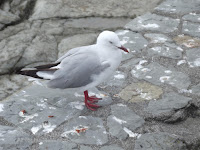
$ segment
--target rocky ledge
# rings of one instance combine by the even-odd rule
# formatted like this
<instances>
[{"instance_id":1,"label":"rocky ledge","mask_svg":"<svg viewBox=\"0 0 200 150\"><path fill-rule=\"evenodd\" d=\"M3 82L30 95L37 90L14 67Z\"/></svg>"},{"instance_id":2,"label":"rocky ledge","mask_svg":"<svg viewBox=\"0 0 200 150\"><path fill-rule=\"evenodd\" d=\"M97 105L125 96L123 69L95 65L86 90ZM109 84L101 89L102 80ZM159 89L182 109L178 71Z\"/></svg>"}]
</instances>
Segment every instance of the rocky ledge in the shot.
<instances>
[{"instance_id":1,"label":"rocky ledge","mask_svg":"<svg viewBox=\"0 0 200 150\"><path fill-rule=\"evenodd\" d=\"M54 1L40 0L16 0L0 1L0 47L1 51L0 58L1 65L0 70L0 99L0 149L34 149L103 150L178 150L191 150L199 149L200 141L199 131L200 101L200 69L200 1L166 0L161 1L157 0L141 1L137 0L133 2L129 0L123 1L92 1L88 0L80 3L76 1L60 0ZM123 54L123 62L110 80L91 90L88 94L103 98L97 104L104 106L93 112L85 108L82 93L78 93L74 90L54 90L46 87L45 81L14 75L15 70L36 65L54 61L68 50L75 47L94 43L97 36L102 30L111 30L116 31L123 45L129 49L130 54Z\"/></svg>"}]
</instances>

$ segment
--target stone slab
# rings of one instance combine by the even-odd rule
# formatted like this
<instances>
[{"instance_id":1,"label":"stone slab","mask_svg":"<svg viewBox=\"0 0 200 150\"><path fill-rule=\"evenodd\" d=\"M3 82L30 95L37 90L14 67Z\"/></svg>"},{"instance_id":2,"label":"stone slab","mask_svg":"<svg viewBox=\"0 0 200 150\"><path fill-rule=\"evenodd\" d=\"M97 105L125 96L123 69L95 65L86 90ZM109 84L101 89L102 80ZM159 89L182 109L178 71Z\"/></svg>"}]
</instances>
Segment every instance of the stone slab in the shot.
<instances>
[{"instance_id":1,"label":"stone slab","mask_svg":"<svg viewBox=\"0 0 200 150\"><path fill-rule=\"evenodd\" d=\"M185 149L186 147L185 143L184 142L180 140L178 136L169 134L170 133L161 132L157 132L155 133L149 133L143 134L140 138L136 140L135 145L135 146L134 150L167 150L174 149L172 150L179 149Z\"/></svg>"},{"instance_id":2,"label":"stone slab","mask_svg":"<svg viewBox=\"0 0 200 150\"><path fill-rule=\"evenodd\" d=\"M67 123L64 129L64 132L60 135L63 137L65 137L76 143L89 144L102 145L108 142L107 132L106 131L103 125L103 123L102 119L96 117L88 116L79 116L78 118L74 118ZM77 131L78 130L80 131Z\"/></svg>"},{"instance_id":3,"label":"stone slab","mask_svg":"<svg viewBox=\"0 0 200 150\"><path fill-rule=\"evenodd\" d=\"M154 62L149 64L145 66L141 65L142 61L143 62L145 61L143 60L137 65L135 67L131 72L132 76L138 78L138 79L142 79L151 83L157 85L167 84L175 87L179 89L187 89L191 82L189 77L188 75L181 72L176 71L169 68L163 67L163 66L159 64Z\"/></svg>"},{"instance_id":4,"label":"stone slab","mask_svg":"<svg viewBox=\"0 0 200 150\"><path fill-rule=\"evenodd\" d=\"M182 15L192 12L199 11L200 9L200 5L198 4L200 4L199 0L194 0L190 1L186 0L167 0L165 1L155 8L155 10L166 14L173 14Z\"/></svg>"},{"instance_id":5,"label":"stone slab","mask_svg":"<svg viewBox=\"0 0 200 150\"><path fill-rule=\"evenodd\" d=\"M174 44L166 43L164 45L160 46L156 46L149 49L148 50L148 55L152 57L153 56L159 56L175 59L181 59L182 57L182 53L183 49Z\"/></svg>"},{"instance_id":6,"label":"stone slab","mask_svg":"<svg viewBox=\"0 0 200 150\"><path fill-rule=\"evenodd\" d=\"M133 31L152 31L156 32L155 31L163 33L170 33L175 31L178 30L178 26L180 22L180 20L178 19L174 19L167 17L165 17L158 15L150 13L146 13L146 14L139 17L138 17L127 24L126 23L125 28L129 29Z\"/></svg>"},{"instance_id":7,"label":"stone slab","mask_svg":"<svg viewBox=\"0 0 200 150\"><path fill-rule=\"evenodd\" d=\"M120 43L129 50L129 53L123 53L123 57L122 60L126 60L133 57L134 54L141 53L141 50L147 46L148 44L148 42L141 34L126 30L120 30L116 31L117 34L120 39Z\"/></svg>"},{"instance_id":8,"label":"stone slab","mask_svg":"<svg viewBox=\"0 0 200 150\"><path fill-rule=\"evenodd\" d=\"M167 115L171 116L171 113L175 113L174 111L178 110L187 106L192 99L192 98L182 96L182 95L177 94L173 92L170 92L165 94L162 99L155 101L150 101L148 107L144 110L151 114L155 117L163 118L161 117L163 116L167 116Z\"/></svg>"},{"instance_id":9,"label":"stone slab","mask_svg":"<svg viewBox=\"0 0 200 150\"><path fill-rule=\"evenodd\" d=\"M186 58L190 67L199 67L200 65L200 49L198 48L192 48L194 49L190 49L186 51Z\"/></svg>"}]
</instances>

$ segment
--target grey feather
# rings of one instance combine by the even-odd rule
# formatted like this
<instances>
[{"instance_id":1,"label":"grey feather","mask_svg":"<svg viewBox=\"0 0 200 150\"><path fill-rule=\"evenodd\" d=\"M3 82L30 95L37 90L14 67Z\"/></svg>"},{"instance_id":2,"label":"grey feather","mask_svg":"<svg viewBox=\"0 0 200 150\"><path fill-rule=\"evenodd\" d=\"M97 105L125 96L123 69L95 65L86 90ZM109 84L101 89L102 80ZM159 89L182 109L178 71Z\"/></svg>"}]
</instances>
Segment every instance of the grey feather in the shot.
<instances>
[{"instance_id":1,"label":"grey feather","mask_svg":"<svg viewBox=\"0 0 200 150\"><path fill-rule=\"evenodd\" d=\"M111 66L108 63L103 65L100 62L99 57L98 57L93 53L82 53L80 52L76 54L66 58L61 61L61 68L54 73L54 77L53 79L49 81L48 86L52 88L63 88L61 89L68 88L75 88L84 86L92 82L93 82L92 76L100 74L101 72Z\"/></svg>"}]
</instances>

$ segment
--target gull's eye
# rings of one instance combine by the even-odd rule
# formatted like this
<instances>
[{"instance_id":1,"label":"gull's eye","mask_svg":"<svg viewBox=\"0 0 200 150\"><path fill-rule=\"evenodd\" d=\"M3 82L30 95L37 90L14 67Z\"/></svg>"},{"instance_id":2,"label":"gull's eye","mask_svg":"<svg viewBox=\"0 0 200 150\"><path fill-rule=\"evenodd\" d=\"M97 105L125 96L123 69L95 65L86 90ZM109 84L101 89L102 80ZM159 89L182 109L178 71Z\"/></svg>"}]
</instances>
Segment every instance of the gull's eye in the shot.
<instances>
[{"instance_id":1,"label":"gull's eye","mask_svg":"<svg viewBox=\"0 0 200 150\"><path fill-rule=\"evenodd\" d=\"M113 42L109 41L110 44L113 44Z\"/></svg>"}]
</instances>

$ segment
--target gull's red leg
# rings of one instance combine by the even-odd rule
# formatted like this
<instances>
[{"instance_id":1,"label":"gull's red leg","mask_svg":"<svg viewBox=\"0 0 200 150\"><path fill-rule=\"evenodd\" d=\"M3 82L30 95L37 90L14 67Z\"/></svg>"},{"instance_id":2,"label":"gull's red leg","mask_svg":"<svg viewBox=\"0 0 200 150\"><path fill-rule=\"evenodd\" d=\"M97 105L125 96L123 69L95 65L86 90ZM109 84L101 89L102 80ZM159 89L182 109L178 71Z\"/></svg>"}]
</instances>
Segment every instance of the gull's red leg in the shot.
<instances>
[{"instance_id":1,"label":"gull's red leg","mask_svg":"<svg viewBox=\"0 0 200 150\"><path fill-rule=\"evenodd\" d=\"M85 104L87 108L90 109L90 110L95 111L96 109L95 108L99 108L100 106L95 104L91 104L94 103L95 101L94 99L91 99L91 97L89 97L89 95L88 95L88 91L86 90L86 91L84 91L84 95L85 95ZM100 99L98 98L98 100ZM90 101L90 103L88 101ZM96 98L96 97L95 97ZM96 99L97 100L97 99Z\"/></svg>"}]
</instances>

